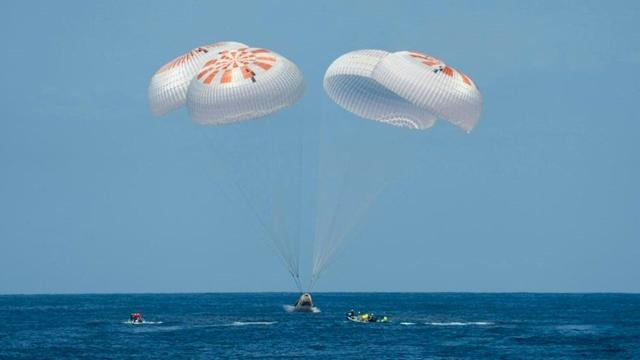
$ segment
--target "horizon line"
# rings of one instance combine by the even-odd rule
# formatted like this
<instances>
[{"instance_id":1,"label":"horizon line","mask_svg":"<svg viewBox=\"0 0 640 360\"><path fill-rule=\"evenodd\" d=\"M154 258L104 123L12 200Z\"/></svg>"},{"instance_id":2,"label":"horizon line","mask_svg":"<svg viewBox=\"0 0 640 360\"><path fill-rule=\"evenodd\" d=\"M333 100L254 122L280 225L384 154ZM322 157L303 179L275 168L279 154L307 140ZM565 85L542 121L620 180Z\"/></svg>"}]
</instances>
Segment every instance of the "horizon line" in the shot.
<instances>
[{"instance_id":1,"label":"horizon line","mask_svg":"<svg viewBox=\"0 0 640 360\"><path fill-rule=\"evenodd\" d=\"M516 295L520 294L525 295L640 295L640 292L624 291L566 291L562 292L558 291L379 291L321 291L309 292L313 294L453 294L486 295ZM69 292L49 293L45 292L39 293L0 293L0 297L5 296L78 296L95 295L99 296L116 295L197 295L220 294L240 294L244 295L251 294L298 294L303 293L298 291L190 291L188 292L85 292Z\"/></svg>"}]
</instances>

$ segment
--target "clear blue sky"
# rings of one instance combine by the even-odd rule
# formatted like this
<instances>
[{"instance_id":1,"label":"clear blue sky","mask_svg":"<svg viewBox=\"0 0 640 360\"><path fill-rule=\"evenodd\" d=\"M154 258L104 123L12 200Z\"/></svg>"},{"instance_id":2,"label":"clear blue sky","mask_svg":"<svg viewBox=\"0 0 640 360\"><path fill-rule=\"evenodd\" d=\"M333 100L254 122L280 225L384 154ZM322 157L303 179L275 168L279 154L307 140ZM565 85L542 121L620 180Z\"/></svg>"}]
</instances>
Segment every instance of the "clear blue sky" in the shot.
<instances>
[{"instance_id":1,"label":"clear blue sky","mask_svg":"<svg viewBox=\"0 0 640 360\"><path fill-rule=\"evenodd\" d=\"M240 215L247 209L216 189L207 176L221 174L210 166L202 138L184 110L156 120L147 109L146 90L151 75L164 62L192 47L221 40L234 40L278 51L297 63L305 74L306 92L300 103L276 116L304 118L307 128L306 149L318 148L314 125L328 117L359 127L368 125L336 107L322 92L322 74L334 58L347 51L365 48L393 50L417 49L442 58L471 76L480 87L486 104L479 125L469 136L441 122L424 137L425 149L411 176L398 181L384 193L317 286L317 290L382 291L640 291L640 119L637 110L640 99L640 5L634 1L440 1L335 1L155 2L7 1L0 3L0 32L4 35L0 67L0 293L243 291L294 291L292 282L266 243L259 224ZM374 141L370 136L354 137L354 146ZM364 251L367 257L349 256Z\"/></svg>"}]
</instances>

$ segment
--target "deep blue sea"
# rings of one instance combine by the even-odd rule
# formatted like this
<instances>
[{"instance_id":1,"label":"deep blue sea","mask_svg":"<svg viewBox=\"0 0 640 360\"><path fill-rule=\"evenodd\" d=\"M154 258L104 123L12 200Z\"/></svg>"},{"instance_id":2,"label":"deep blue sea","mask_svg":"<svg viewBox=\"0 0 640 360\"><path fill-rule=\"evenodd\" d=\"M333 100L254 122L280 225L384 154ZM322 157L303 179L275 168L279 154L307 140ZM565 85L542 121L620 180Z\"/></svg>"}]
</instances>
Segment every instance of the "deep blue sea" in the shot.
<instances>
[{"instance_id":1,"label":"deep blue sea","mask_svg":"<svg viewBox=\"0 0 640 360\"><path fill-rule=\"evenodd\" d=\"M287 313L282 305L294 303L298 293L249 293L242 294L46 295L16 295L0 296L0 359L102 358L106 359L147 358L177 359L186 358L306 358L329 359L366 358L412 359L435 358L591 358L640 358L640 295L608 294L518 294L418 293L318 293L312 295L320 313ZM391 316L392 323L360 324L346 321L343 313L352 308ZM129 312L142 312L147 324L135 325L127 323Z\"/></svg>"}]
</instances>

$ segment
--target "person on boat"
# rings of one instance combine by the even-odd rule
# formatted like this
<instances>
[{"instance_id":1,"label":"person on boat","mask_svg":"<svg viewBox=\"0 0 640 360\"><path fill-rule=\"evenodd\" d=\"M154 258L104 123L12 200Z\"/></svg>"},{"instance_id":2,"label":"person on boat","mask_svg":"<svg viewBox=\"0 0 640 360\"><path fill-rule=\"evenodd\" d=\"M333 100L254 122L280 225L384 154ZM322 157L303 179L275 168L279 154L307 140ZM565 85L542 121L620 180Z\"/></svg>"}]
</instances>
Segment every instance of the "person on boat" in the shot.
<instances>
[{"instance_id":1,"label":"person on boat","mask_svg":"<svg viewBox=\"0 0 640 360\"><path fill-rule=\"evenodd\" d=\"M131 314L130 315L130 321L132 322L139 323L143 322L143 321L142 317L140 313L133 313Z\"/></svg>"},{"instance_id":2,"label":"person on boat","mask_svg":"<svg viewBox=\"0 0 640 360\"><path fill-rule=\"evenodd\" d=\"M368 323L383 322L388 322L389 320L388 316L382 315L376 315L373 313L360 313L353 310L349 310L346 314L347 319L355 321Z\"/></svg>"}]
</instances>

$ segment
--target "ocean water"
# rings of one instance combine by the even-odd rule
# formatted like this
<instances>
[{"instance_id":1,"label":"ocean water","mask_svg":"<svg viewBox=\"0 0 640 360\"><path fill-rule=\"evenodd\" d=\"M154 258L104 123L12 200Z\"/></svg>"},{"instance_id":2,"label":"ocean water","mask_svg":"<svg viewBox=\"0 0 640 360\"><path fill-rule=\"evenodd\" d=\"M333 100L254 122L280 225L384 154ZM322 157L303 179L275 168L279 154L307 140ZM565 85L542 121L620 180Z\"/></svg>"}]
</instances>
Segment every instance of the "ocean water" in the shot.
<instances>
[{"instance_id":1,"label":"ocean water","mask_svg":"<svg viewBox=\"0 0 640 360\"><path fill-rule=\"evenodd\" d=\"M493 294L437 293L319 293L312 295L320 313L287 313L282 306L295 302L298 293L250 293L243 294L46 295L26 296L0 296L0 359L75 358L133 359L288 358L343 359L354 358L399 359L448 358L592 358L640 358L640 295L610 294ZM393 322L386 324L360 324L346 321L343 314L351 308L390 316ZM126 322L130 312L142 312L148 323L136 326Z\"/></svg>"}]
</instances>

